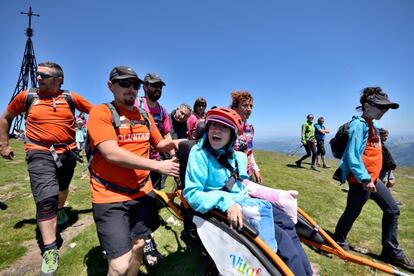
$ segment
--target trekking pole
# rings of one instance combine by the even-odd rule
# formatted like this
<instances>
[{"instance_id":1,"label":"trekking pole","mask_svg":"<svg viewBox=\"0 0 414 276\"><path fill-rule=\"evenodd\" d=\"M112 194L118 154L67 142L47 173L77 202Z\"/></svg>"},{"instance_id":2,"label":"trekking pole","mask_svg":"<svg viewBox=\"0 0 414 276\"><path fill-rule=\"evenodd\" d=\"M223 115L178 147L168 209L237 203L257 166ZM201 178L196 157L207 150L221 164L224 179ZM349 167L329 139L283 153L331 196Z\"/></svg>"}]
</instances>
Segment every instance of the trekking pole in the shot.
<instances>
[{"instance_id":1,"label":"trekking pole","mask_svg":"<svg viewBox=\"0 0 414 276\"><path fill-rule=\"evenodd\" d=\"M294 156L303 146L303 144L301 144L294 152L289 155L290 156Z\"/></svg>"}]
</instances>

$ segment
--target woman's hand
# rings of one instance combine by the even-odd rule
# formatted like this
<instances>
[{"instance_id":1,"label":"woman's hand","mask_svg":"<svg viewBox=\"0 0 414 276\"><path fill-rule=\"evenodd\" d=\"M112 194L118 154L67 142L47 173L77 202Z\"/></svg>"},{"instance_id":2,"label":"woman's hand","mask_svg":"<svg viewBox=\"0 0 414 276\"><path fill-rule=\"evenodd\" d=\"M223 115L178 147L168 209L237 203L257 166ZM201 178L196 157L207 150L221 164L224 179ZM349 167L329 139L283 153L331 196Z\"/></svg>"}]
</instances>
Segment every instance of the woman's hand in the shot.
<instances>
[{"instance_id":1,"label":"woman's hand","mask_svg":"<svg viewBox=\"0 0 414 276\"><path fill-rule=\"evenodd\" d=\"M227 211L227 218L231 229L242 229L243 225L243 216L241 206L237 204L234 204L228 208Z\"/></svg>"},{"instance_id":2,"label":"woman's hand","mask_svg":"<svg viewBox=\"0 0 414 276\"><path fill-rule=\"evenodd\" d=\"M368 192L374 193L376 192L376 188L374 183L372 181L369 183L363 183L363 189Z\"/></svg>"}]
</instances>

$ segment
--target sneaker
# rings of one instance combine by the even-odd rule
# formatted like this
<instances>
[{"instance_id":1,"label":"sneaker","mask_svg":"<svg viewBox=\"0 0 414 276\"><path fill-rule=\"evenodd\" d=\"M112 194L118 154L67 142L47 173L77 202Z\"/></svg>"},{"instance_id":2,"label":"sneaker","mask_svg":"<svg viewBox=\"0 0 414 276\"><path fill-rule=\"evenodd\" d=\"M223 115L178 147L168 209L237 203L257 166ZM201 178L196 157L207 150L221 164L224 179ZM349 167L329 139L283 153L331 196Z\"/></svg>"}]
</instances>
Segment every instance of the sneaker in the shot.
<instances>
[{"instance_id":1,"label":"sneaker","mask_svg":"<svg viewBox=\"0 0 414 276\"><path fill-rule=\"evenodd\" d=\"M331 168L331 166L327 165L326 163L324 166L323 164L323 168Z\"/></svg>"},{"instance_id":2,"label":"sneaker","mask_svg":"<svg viewBox=\"0 0 414 276\"><path fill-rule=\"evenodd\" d=\"M153 267L159 264L164 258L158 250L157 251L156 244L153 238L150 239L146 240L145 239L144 254L144 261L147 266L152 267Z\"/></svg>"},{"instance_id":3,"label":"sneaker","mask_svg":"<svg viewBox=\"0 0 414 276\"><path fill-rule=\"evenodd\" d=\"M315 165L311 165L311 169L315 171L319 171Z\"/></svg>"},{"instance_id":4,"label":"sneaker","mask_svg":"<svg viewBox=\"0 0 414 276\"><path fill-rule=\"evenodd\" d=\"M300 168L302 167L301 164L301 162L299 161L295 161L296 166Z\"/></svg>"},{"instance_id":5,"label":"sneaker","mask_svg":"<svg viewBox=\"0 0 414 276\"><path fill-rule=\"evenodd\" d=\"M59 252L57 249L52 249L45 251L43 254L43 259L40 274L42 276L51 276L56 275L56 273L58 268Z\"/></svg>"},{"instance_id":6,"label":"sneaker","mask_svg":"<svg viewBox=\"0 0 414 276\"><path fill-rule=\"evenodd\" d=\"M382 256L380 257L384 260L383 261L388 263L402 268L408 270L412 272L414 272L414 260L409 259L408 257L404 257L400 259L393 257L388 257Z\"/></svg>"},{"instance_id":7,"label":"sneaker","mask_svg":"<svg viewBox=\"0 0 414 276\"><path fill-rule=\"evenodd\" d=\"M346 240L345 242L335 241L341 248L347 252L350 252L350 248L348 243Z\"/></svg>"},{"instance_id":8,"label":"sneaker","mask_svg":"<svg viewBox=\"0 0 414 276\"><path fill-rule=\"evenodd\" d=\"M67 225L69 221L69 218L66 213L64 209L63 208L59 210L58 209L57 216L57 225L60 226Z\"/></svg>"}]
</instances>

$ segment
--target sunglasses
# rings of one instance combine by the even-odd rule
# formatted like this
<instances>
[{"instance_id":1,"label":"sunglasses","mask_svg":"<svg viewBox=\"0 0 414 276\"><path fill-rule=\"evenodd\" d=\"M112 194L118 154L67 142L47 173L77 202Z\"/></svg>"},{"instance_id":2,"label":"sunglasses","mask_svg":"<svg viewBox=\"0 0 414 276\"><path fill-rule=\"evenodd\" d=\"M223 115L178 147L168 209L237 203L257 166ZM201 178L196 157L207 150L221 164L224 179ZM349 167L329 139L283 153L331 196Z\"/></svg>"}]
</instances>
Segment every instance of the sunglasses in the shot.
<instances>
[{"instance_id":1,"label":"sunglasses","mask_svg":"<svg viewBox=\"0 0 414 276\"><path fill-rule=\"evenodd\" d=\"M114 82L120 84L118 85L124 88L130 88L132 84L135 90L139 90L141 86L141 84L140 82L136 80L126 79L121 79L119 80L114 80Z\"/></svg>"},{"instance_id":2,"label":"sunglasses","mask_svg":"<svg viewBox=\"0 0 414 276\"><path fill-rule=\"evenodd\" d=\"M202 107L206 107L206 103L199 103L195 106Z\"/></svg>"},{"instance_id":3,"label":"sunglasses","mask_svg":"<svg viewBox=\"0 0 414 276\"><path fill-rule=\"evenodd\" d=\"M56 78L56 76L50 75L46 73L41 72L37 72L36 74L38 78L39 76L41 79Z\"/></svg>"},{"instance_id":4,"label":"sunglasses","mask_svg":"<svg viewBox=\"0 0 414 276\"><path fill-rule=\"evenodd\" d=\"M370 105L375 107L381 110L387 110L390 108L388 106L380 105L373 103L369 103Z\"/></svg>"},{"instance_id":5,"label":"sunglasses","mask_svg":"<svg viewBox=\"0 0 414 276\"><path fill-rule=\"evenodd\" d=\"M251 108L252 109L253 108L253 104L242 104L241 107L247 109L247 108Z\"/></svg>"},{"instance_id":6,"label":"sunglasses","mask_svg":"<svg viewBox=\"0 0 414 276\"><path fill-rule=\"evenodd\" d=\"M160 82L156 82L158 83L149 83L150 86L154 88L162 88L163 86L164 85Z\"/></svg>"}]
</instances>

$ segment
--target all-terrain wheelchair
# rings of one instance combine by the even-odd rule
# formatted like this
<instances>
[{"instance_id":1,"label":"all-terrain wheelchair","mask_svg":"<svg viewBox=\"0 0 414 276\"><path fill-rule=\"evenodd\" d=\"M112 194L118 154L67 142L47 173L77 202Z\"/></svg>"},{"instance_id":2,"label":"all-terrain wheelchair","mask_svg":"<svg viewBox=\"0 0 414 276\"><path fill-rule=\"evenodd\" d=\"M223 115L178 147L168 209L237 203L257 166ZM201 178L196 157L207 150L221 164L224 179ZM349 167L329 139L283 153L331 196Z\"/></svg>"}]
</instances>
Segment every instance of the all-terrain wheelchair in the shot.
<instances>
[{"instance_id":1,"label":"all-terrain wheelchair","mask_svg":"<svg viewBox=\"0 0 414 276\"><path fill-rule=\"evenodd\" d=\"M230 228L225 214L214 210L206 214L197 213L191 209L182 194L184 186L185 175L190 149L195 145L196 141L190 140L181 143L177 152L177 157L180 164L180 177L175 180L175 189L171 192L153 190L158 198L180 219L184 222L184 232L186 241L200 244L208 258L206 264L204 275L293 275L291 270L275 252L258 236L258 232L246 223L241 231L235 230ZM337 256L344 260L371 267L380 271L395 275L408 275L391 266L378 263L363 257L358 256L344 250L306 213L298 207L298 221L296 225L296 231L302 242L314 248Z\"/></svg>"}]
</instances>

